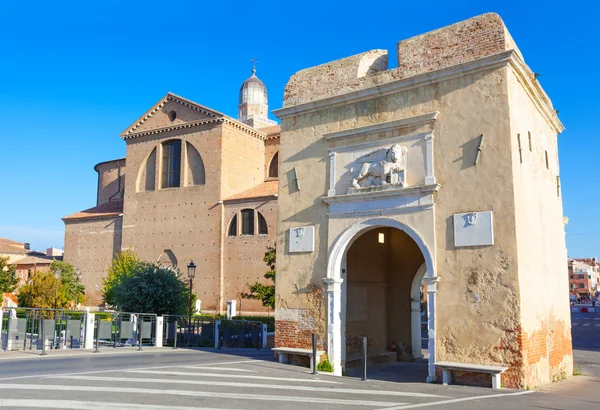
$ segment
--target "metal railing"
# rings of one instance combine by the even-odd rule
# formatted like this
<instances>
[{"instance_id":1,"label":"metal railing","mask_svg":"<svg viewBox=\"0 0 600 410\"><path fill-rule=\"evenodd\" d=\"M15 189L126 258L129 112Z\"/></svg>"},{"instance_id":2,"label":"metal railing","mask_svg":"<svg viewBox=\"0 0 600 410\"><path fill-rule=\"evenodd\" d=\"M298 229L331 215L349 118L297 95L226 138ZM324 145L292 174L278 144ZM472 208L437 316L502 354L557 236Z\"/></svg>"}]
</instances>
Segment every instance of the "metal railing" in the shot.
<instances>
[{"instance_id":1,"label":"metal railing","mask_svg":"<svg viewBox=\"0 0 600 410\"><path fill-rule=\"evenodd\" d=\"M46 309L11 307L5 307L0 310L1 326L0 324L1 346L2 350L30 350L41 349L43 342L49 349L70 348L78 348L83 347L82 340L84 333L86 311L69 311L61 309ZM42 332L44 337L42 342Z\"/></svg>"}]
</instances>

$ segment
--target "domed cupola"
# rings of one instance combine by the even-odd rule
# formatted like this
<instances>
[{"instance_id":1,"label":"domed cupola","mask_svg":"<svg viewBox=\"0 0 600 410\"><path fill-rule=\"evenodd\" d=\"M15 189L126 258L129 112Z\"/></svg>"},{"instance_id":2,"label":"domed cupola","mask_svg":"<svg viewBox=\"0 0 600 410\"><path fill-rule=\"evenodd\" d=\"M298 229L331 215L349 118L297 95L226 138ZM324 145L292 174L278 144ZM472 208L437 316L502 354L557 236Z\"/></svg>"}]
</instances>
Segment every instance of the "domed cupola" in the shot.
<instances>
[{"instance_id":1,"label":"domed cupola","mask_svg":"<svg viewBox=\"0 0 600 410\"><path fill-rule=\"evenodd\" d=\"M239 92L239 103L238 107L239 111L238 119L243 122L255 128L259 128L272 125L276 125L276 122L268 119L268 95L267 90L264 84L256 75L256 68L252 67L252 74L242 85Z\"/></svg>"},{"instance_id":2,"label":"domed cupola","mask_svg":"<svg viewBox=\"0 0 600 410\"><path fill-rule=\"evenodd\" d=\"M252 70L252 74L242 85L240 89L239 96L239 105L248 104L262 104L268 106L268 95L267 90L264 84L256 75L256 70L253 66Z\"/></svg>"}]
</instances>

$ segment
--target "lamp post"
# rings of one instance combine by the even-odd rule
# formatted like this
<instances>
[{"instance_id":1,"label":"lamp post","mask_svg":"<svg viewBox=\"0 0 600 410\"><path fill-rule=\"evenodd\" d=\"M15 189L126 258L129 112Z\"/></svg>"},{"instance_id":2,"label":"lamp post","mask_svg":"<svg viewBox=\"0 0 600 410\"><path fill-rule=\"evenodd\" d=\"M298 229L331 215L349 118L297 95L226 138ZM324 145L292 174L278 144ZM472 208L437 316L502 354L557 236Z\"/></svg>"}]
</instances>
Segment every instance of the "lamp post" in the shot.
<instances>
[{"instance_id":1,"label":"lamp post","mask_svg":"<svg viewBox=\"0 0 600 410\"><path fill-rule=\"evenodd\" d=\"M58 286L59 280L61 277L62 272L59 268L54 271L54 275L56 284L55 290L54 311L54 334L53 343L55 350L58 346L57 340L56 335L57 337L56 330L56 314L57 306Z\"/></svg>"},{"instance_id":2,"label":"lamp post","mask_svg":"<svg viewBox=\"0 0 600 410\"><path fill-rule=\"evenodd\" d=\"M78 302L80 290L81 271L78 269L76 271L76 283L77 281L76 289L75 308L76 310L78 307Z\"/></svg>"},{"instance_id":3,"label":"lamp post","mask_svg":"<svg viewBox=\"0 0 600 410\"><path fill-rule=\"evenodd\" d=\"M192 303L192 290L193 280L195 276L196 266L195 264L192 260L188 266L187 265L188 270L189 286L189 315L191 318L193 310Z\"/></svg>"},{"instance_id":4,"label":"lamp post","mask_svg":"<svg viewBox=\"0 0 600 410\"><path fill-rule=\"evenodd\" d=\"M60 269L56 269L54 272L55 281L56 285L55 290L54 309L54 316L56 320L57 299L58 293L58 286L59 280L61 277L62 272Z\"/></svg>"}]
</instances>

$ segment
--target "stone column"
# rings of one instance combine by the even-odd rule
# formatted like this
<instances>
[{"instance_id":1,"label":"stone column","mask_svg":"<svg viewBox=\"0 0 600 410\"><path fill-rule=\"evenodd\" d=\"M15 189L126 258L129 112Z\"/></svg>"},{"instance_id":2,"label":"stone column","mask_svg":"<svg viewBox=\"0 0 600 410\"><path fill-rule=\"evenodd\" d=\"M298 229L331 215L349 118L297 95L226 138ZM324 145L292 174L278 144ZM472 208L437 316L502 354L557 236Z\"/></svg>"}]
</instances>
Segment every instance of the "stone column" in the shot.
<instances>
[{"instance_id":1,"label":"stone column","mask_svg":"<svg viewBox=\"0 0 600 410\"><path fill-rule=\"evenodd\" d=\"M425 184L428 185L434 184L436 183L434 175L434 165L433 142L433 132L425 137L426 145L426 159L425 157L426 173Z\"/></svg>"},{"instance_id":2,"label":"stone column","mask_svg":"<svg viewBox=\"0 0 600 410\"><path fill-rule=\"evenodd\" d=\"M428 374L427 381L431 382L435 381L435 368L434 364L436 361L436 342L435 319L435 309L436 303L437 283L440 278L433 276L427 276L423 278L427 285L428 298L427 302L428 316L428 353L429 357L428 362Z\"/></svg>"},{"instance_id":3,"label":"stone column","mask_svg":"<svg viewBox=\"0 0 600 410\"><path fill-rule=\"evenodd\" d=\"M327 285L327 318L327 334L328 342L327 347L329 360L333 365L335 375L342 376L341 355L342 348L341 317L341 312L342 308L341 299L341 286L344 279L329 278L323 279Z\"/></svg>"},{"instance_id":4,"label":"stone column","mask_svg":"<svg viewBox=\"0 0 600 410\"><path fill-rule=\"evenodd\" d=\"M412 355L414 360L420 359L424 358L421 349L422 349L421 332L421 299L411 299L411 325Z\"/></svg>"},{"instance_id":5,"label":"stone column","mask_svg":"<svg viewBox=\"0 0 600 410\"><path fill-rule=\"evenodd\" d=\"M336 153L334 152L330 152L329 155L329 164L330 168L329 177L329 185L328 196L335 196L336 193L335 188L335 174L336 160L335 162Z\"/></svg>"}]
</instances>

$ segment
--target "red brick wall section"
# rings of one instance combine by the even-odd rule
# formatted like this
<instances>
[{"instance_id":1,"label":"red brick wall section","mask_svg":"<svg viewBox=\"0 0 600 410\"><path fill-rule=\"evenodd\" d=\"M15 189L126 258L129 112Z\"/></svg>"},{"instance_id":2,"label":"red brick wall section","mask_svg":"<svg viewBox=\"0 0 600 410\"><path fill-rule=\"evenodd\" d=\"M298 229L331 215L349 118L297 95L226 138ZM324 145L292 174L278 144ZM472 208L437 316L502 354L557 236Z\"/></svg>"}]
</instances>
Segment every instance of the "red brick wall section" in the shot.
<instances>
[{"instance_id":1,"label":"red brick wall section","mask_svg":"<svg viewBox=\"0 0 600 410\"><path fill-rule=\"evenodd\" d=\"M571 369L565 367L565 358L572 357L572 343L569 328L565 322L551 316L547 321L542 322L539 329L530 333L523 332L521 337L524 360L525 378L527 386L533 387L551 381L558 381L570 375ZM546 367L540 367L541 361L547 361L549 364L549 370L550 374L546 375L540 374L540 371Z\"/></svg>"}]
</instances>

